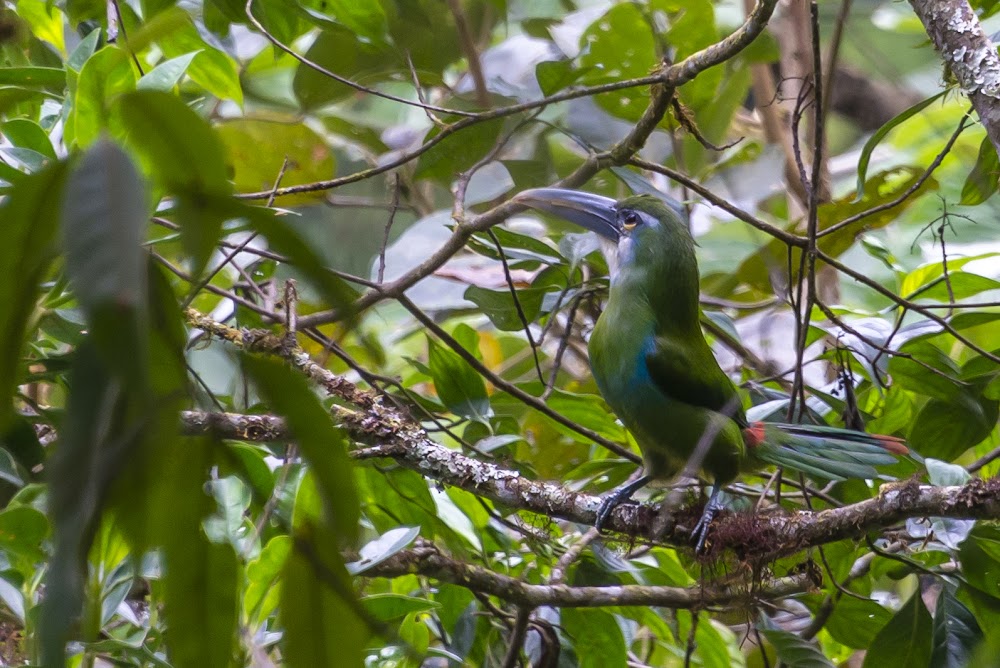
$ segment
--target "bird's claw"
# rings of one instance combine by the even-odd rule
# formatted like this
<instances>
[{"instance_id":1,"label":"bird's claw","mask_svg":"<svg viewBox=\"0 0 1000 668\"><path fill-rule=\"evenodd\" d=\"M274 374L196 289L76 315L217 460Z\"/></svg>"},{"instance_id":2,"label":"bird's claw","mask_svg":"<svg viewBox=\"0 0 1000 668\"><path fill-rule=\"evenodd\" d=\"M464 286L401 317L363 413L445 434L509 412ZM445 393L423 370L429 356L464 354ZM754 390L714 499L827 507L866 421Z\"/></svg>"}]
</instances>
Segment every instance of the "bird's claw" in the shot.
<instances>
[{"instance_id":1,"label":"bird's claw","mask_svg":"<svg viewBox=\"0 0 1000 668\"><path fill-rule=\"evenodd\" d=\"M692 530L691 534L695 542L695 553L700 556L705 554L706 542L710 532L711 526L719 512L719 509L707 506L698 522Z\"/></svg>"}]
</instances>

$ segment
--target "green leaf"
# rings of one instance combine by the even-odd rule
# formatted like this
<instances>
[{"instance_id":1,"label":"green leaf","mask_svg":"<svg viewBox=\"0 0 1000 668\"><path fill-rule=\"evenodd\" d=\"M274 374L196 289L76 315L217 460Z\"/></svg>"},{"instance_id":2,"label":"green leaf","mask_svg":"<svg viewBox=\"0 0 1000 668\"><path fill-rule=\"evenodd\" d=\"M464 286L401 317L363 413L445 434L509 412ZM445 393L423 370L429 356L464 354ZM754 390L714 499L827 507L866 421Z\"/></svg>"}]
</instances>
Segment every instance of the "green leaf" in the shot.
<instances>
[{"instance_id":1,"label":"green leaf","mask_svg":"<svg viewBox=\"0 0 1000 668\"><path fill-rule=\"evenodd\" d=\"M890 666L901 668L926 668L931 657L932 646L933 624L930 614L924 605L921 595L917 591L875 637L865 657L864 668L877 668L881 666Z\"/></svg>"},{"instance_id":2,"label":"green leaf","mask_svg":"<svg viewBox=\"0 0 1000 668\"><path fill-rule=\"evenodd\" d=\"M774 647L781 662L789 668L833 668L834 664L826 658L815 643L803 639L793 633L775 628L765 628L760 631Z\"/></svg>"},{"instance_id":3,"label":"green leaf","mask_svg":"<svg viewBox=\"0 0 1000 668\"><path fill-rule=\"evenodd\" d=\"M66 71L60 68L42 67L32 67L0 67L0 85L13 85L30 87L34 86L41 87L63 87L66 83Z\"/></svg>"},{"instance_id":4,"label":"green leaf","mask_svg":"<svg viewBox=\"0 0 1000 668\"><path fill-rule=\"evenodd\" d=\"M24 118L18 118L3 122L0 129L5 137L15 146L32 150L53 161L57 159L56 153L46 132L34 121Z\"/></svg>"},{"instance_id":5,"label":"green leaf","mask_svg":"<svg viewBox=\"0 0 1000 668\"><path fill-rule=\"evenodd\" d=\"M248 582L244 594L243 607L256 625L264 622L278 606L280 591L275 585L293 546L293 539L287 535L278 535L266 543L259 556L247 565L246 573Z\"/></svg>"},{"instance_id":6,"label":"green leaf","mask_svg":"<svg viewBox=\"0 0 1000 668\"><path fill-rule=\"evenodd\" d=\"M162 514L158 523L163 534L165 567L164 588L165 611L169 632L165 635L172 665L179 668L211 665L216 666L229 665L237 635L237 600L238 566L236 555L231 545L210 542L202 529L202 521L213 509L212 499L205 493L205 483L209 478L213 449L218 446L208 438L201 438L185 445L191 449L184 458L173 457L162 474L167 484L161 485L163 495L158 499L157 510Z\"/></svg>"},{"instance_id":7,"label":"green leaf","mask_svg":"<svg viewBox=\"0 0 1000 668\"><path fill-rule=\"evenodd\" d=\"M223 147L219 138L206 121L174 95L159 91L142 91L123 96L115 107L115 111L128 135L129 143L150 167L155 179L173 192L202 192L208 194L228 194L231 190L228 179Z\"/></svg>"},{"instance_id":8,"label":"green leaf","mask_svg":"<svg viewBox=\"0 0 1000 668\"><path fill-rule=\"evenodd\" d=\"M509 290L490 290L476 286L472 286L466 290L464 297L475 303L497 328L503 331L520 331L524 329L517 307ZM539 314L544 296L550 291L543 288L522 288L517 291L517 300L528 323L533 322Z\"/></svg>"},{"instance_id":9,"label":"green leaf","mask_svg":"<svg viewBox=\"0 0 1000 668\"><path fill-rule=\"evenodd\" d=\"M367 630L347 596L352 585L336 550L329 550L320 564L311 560L296 548L287 560L282 573L281 619L285 630L284 634L283 661L291 668L314 668L318 666L362 667L363 661Z\"/></svg>"},{"instance_id":10,"label":"green leaf","mask_svg":"<svg viewBox=\"0 0 1000 668\"><path fill-rule=\"evenodd\" d=\"M932 458L925 458L924 463L927 470L929 482L933 485L938 486L952 486L963 485L971 479L971 475L964 467Z\"/></svg>"},{"instance_id":11,"label":"green leaf","mask_svg":"<svg viewBox=\"0 0 1000 668\"><path fill-rule=\"evenodd\" d=\"M110 304L134 308L146 301L146 251L141 247L145 240L148 223L147 199L143 180L129 156L114 142L103 138L86 151L73 168L67 181L63 206L63 244L65 248L67 271L79 301L92 318L97 311Z\"/></svg>"},{"instance_id":12,"label":"green leaf","mask_svg":"<svg viewBox=\"0 0 1000 668\"><path fill-rule=\"evenodd\" d=\"M359 506L347 450L347 441L342 431L334 427L331 418L301 374L274 360L243 356L242 363L261 395L276 413L284 417L321 490L327 517L338 535L350 541L355 540L358 532Z\"/></svg>"},{"instance_id":13,"label":"green leaf","mask_svg":"<svg viewBox=\"0 0 1000 668\"><path fill-rule=\"evenodd\" d=\"M303 123L278 122L252 119L234 119L217 126L216 130L225 147L236 190L244 192L266 191L273 187L281 173L281 187L310 183L333 178L336 166L333 152L324 139ZM285 207L325 201L326 191L283 196L276 199L274 205ZM288 163L282 174L282 166Z\"/></svg>"},{"instance_id":14,"label":"green leaf","mask_svg":"<svg viewBox=\"0 0 1000 668\"><path fill-rule=\"evenodd\" d=\"M438 396L444 405L453 413L485 423L492 414L489 398L483 378L464 360L454 352L443 347L428 336L428 364Z\"/></svg>"},{"instance_id":15,"label":"green leaf","mask_svg":"<svg viewBox=\"0 0 1000 668\"><path fill-rule=\"evenodd\" d=\"M439 603L426 599L387 593L385 594L375 594L364 597L360 600L365 608L372 617L380 621L389 621L404 617L409 614L425 612L442 607Z\"/></svg>"},{"instance_id":16,"label":"green leaf","mask_svg":"<svg viewBox=\"0 0 1000 668\"><path fill-rule=\"evenodd\" d=\"M930 666L937 668L961 668L972 665L971 660L975 651L984 638L983 632L970 610L956 598L949 587L945 586L939 595L933 622L933 642Z\"/></svg>"},{"instance_id":17,"label":"green leaf","mask_svg":"<svg viewBox=\"0 0 1000 668\"><path fill-rule=\"evenodd\" d=\"M140 78L136 86L138 90L148 90L171 91L179 82L199 52L193 52L163 61Z\"/></svg>"},{"instance_id":18,"label":"green leaf","mask_svg":"<svg viewBox=\"0 0 1000 668\"><path fill-rule=\"evenodd\" d=\"M552 61L544 61L538 64L535 69L536 79L544 95L549 96L577 82L590 68L582 69L575 66L573 60L556 60Z\"/></svg>"},{"instance_id":19,"label":"green leaf","mask_svg":"<svg viewBox=\"0 0 1000 668\"><path fill-rule=\"evenodd\" d=\"M945 461L952 461L965 451L986 439L995 427L1000 413L1000 402L974 396L967 392L961 392L951 402L932 398L921 408L911 426L908 436L908 443L924 457L931 457Z\"/></svg>"},{"instance_id":20,"label":"green leaf","mask_svg":"<svg viewBox=\"0 0 1000 668\"><path fill-rule=\"evenodd\" d=\"M0 265L18 279L0 282L0 393L6 397L12 396L19 381L24 342L32 310L38 297L39 286L54 255L59 216L58 206L66 174L65 164L59 162L43 172L23 177L12 190L0 210L0 222L5 232L4 244L0 244ZM5 401L0 409L0 434L6 431L13 413L13 406L10 401Z\"/></svg>"},{"instance_id":21,"label":"green leaf","mask_svg":"<svg viewBox=\"0 0 1000 668\"><path fill-rule=\"evenodd\" d=\"M872 152L878 145L892 130L920 112L945 94L945 90L910 107L888 121L870 137L864 146L858 160L858 174L855 201L859 201L864 197L867 177L867 171Z\"/></svg>"},{"instance_id":22,"label":"green leaf","mask_svg":"<svg viewBox=\"0 0 1000 668\"><path fill-rule=\"evenodd\" d=\"M504 127L505 119L495 119L470 126L447 137L420 156L414 177L435 179L447 183L481 159L496 143ZM439 133L439 128L435 127L425 138L427 142Z\"/></svg>"},{"instance_id":23,"label":"green leaf","mask_svg":"<svg viewBox=\"0 0 1000 668\"><path fill-rule=\"evenodd\" d=\"M105 46L86 61L80 73L71 113L72 135L79 146L87 146L97 140L101 133L109 127L110 107L113 100L121 94L134 90L136 83L133 67L126 52L116 46Z\"/></svg>"},{"instance_id":24,"label":"green leaf","mask_svg":"<svg viewBox=\"0 0 1000 668\"><path fill-rule=\"evenodd\" d=\"M193 274L200 275L219 239L224 218L211 207L210 198L225 196L231 193L221 142L210 126L176 96L161 91L140 91L122 97L114 109L127 133L130 145L143 160L144 165L158 183L177 196L177 219L181 226L181 237L185 249L193 259Z\"/></svg>"},{"instance_id":25,"label":"green leaf","mask_svg":"<svg viewBox=\"0 0 1000 668\"><path fill-rule=\"evenodd\" d=\"M185 23L156 40L166 58L173 59L195 52L195 56L187 69L188 76L209 93L221 99L234 100L238 105L243 105L243 96L237 64L229 55L209 45L203 40L189 18Z\"/></svg>"},{"instance_id":26,"label":"green leaf","mask_svg":"<svg viewBox=\"0 0 1000 668\"><path fill-rule=\"evenodd\" d=\"M352 32L340 26L326 26L306 52L305 57L314 63L343 77L362 82L367 86L386 78L390 71L386 65L390 53L385 45L379 43L363 42ZM293 92L304 110L313 110L356 93L355 89L331 79L327 76L303 64L298 64L293 81Z\"/></svg>"},{"instance_id":27,"label":"green leaf","mask_svg":"<svg viewBox=\"0 0 1000 668\"><path fill-rule=\"evenodd\" d=\"M316 3L322 9L322 13L310 6L307 2L303 2L301 6L304 11L311 16L318 17L327 21L334 20L354 34L364 38L365 42L373 41L384 42L387 34L387 23L386 16L381 4L376 0L322 0Z\"/></svg>"},{"instance_id":28,"label":"green leaf","mask_svg":"<svg viewBox=\"0 0 1000 668\"><path fill-rule=\"evenodd\" d=\"M988 137L983 138L976 161L963 186L959 203L963 205L977 205L985 201L997 191L1000 174L1000 159L994 146Z\"/></svg>"},{"instance_id":29,"label":"green leaf","mask_svg":"<svg viewBox=\"0 0 1000 668\"><path fill-rule=\"evenodd\" d=\"M580 68L586 70L579 82L587 85L595 85L645 76L658 61L652 27L639 6L631 3L613 5L607 12L587 27L580 39L582 51L578 59ZM593 98L598 105L612 115L630 121L636 121L641 117L648 103L649 93L645 87L637 87L597 95Z\"/></svg>"},{"instance_id":30,"label":"green leaf","mask_svg":"<svg viewBox=\"0 0 1000 668\"><path fill-rule=\"evenodd\" d=\"M844 596L837 603L825 627L836 641L849 647L857 649L868 649L878 633L892 617L892 613L874 600L861 600L848 596Z\"/></svg>"},{"instance_id":31,"label":"green leaf","mask_svg":"<svg viewBox=\"0 0 1000 668\"><path fill-rule=\"evenodd\" d=\"M618 667L625 668L627 664L627 654L625 642L617 622L612 614L599 609L565 608L560 613L561 626L570 639L577 661L576 665L580 668L609 668Z\"/></svg>"}]
</instances>

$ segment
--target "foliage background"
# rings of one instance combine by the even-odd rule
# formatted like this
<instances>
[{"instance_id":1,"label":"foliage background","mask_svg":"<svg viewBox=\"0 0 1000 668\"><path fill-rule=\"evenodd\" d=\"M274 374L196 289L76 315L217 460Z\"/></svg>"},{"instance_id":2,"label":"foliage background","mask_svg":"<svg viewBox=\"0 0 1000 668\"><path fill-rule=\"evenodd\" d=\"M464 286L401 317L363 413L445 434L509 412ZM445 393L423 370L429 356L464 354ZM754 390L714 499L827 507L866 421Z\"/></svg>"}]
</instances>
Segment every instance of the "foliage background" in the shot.
<instances>
[{"instance_id":1,"label":"foliage background","mask_svg":"<svg viewBox=\"0 0 1000 668\"><path fill-rule=\"evenodd\" d=\"M13 397L0 414L0 631L6 663L155 666L294 665L654 666L993 665L1000 601L996 487L1000 398L996 151L916 15L898 2L761 3L750 18L741 4L705 0L589 1L449 0L15 1L0 13L0 177L3 183L0 307L0 386ZM906 485L854 482L826 486L788 477L748 476L730 490L736 506L772 508L759 522L744 512L720 523L710 560L695 560L686 540L684 516L659 541L648 540L656 505L618 509L606 537L588 529L600 495L634 474L638 450L600 398L586 367L586 340L607 289L607 268L593 238L507 204L514 192L559 181L609 195L662 191L684 203L700 247L705 331L759 415L820 420L904 436L927 461ZM971 3L988 28L997 2ZM824 511L786 521L777 508ZM680 505L697 502L697 490L681 482Z\"/></svg>"}]
</instances>

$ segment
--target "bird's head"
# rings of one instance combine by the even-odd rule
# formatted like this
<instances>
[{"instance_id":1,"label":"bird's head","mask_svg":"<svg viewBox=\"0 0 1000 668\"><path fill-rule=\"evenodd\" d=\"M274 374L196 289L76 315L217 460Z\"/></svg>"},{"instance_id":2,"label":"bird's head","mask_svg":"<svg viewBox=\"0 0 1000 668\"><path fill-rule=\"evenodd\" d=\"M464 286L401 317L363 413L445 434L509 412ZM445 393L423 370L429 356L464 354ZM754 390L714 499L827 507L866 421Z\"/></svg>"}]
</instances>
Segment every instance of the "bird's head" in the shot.
<instances>
[{"instance_id":1,"label":"bird's head","mask_svg":"<svg viewBox=\"0 0 1000 668\"><path fill-rule=\"evenodd\" d=\"M556 188L539 188L524 191L515 196L512 201L562 218L595 232L608 242L605 247L613 278L619 270L635 265L646 265L668 255L671 250L693 250L693 242L679 210L654 196L645 194L619 200L580 191Z\"/></svg>"}]
</instances>

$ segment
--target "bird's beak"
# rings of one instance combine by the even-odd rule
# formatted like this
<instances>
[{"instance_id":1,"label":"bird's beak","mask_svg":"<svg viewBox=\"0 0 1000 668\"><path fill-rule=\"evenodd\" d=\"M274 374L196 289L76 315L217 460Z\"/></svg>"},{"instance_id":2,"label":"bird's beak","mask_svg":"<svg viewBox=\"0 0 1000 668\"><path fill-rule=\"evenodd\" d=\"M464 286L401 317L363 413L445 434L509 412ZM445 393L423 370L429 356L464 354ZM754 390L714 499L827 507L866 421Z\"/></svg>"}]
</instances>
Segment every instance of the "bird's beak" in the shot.
<instances>
[{"instance_id":1,"label":"bird's beak","mask_svg":"<svg viewBox=\"0 0 1000 668\"><path fill-rule=\"evenodd\" d=\"M538 188L524 191L513 197L511 201L560 217L581 226L615 242L619 240L621 233L616 214L616 200L602 196L574 190L555 188Z\"/></svg>"}]
</instances>

